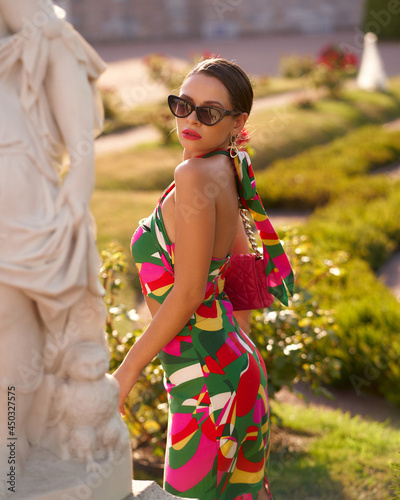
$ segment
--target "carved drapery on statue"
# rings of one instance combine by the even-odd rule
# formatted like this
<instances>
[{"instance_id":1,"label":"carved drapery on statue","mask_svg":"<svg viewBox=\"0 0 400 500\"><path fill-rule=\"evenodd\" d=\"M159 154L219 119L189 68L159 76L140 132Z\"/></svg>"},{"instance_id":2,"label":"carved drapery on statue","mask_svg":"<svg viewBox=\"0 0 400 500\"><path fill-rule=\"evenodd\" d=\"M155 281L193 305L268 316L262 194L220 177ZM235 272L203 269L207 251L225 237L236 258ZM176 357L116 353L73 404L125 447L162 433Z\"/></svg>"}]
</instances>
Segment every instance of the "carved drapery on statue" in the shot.
<instances>
[{"instance_id":1,"label":"carved drapery on statue","mask_svg":"<svg viewBox=\"0 0 400 500\"><path fill-rule=\"evenodd\" d=\"M128 434L118 412L118 384L107 373L109 355L104 332L106 312L103 300L103 289L98 279L100 261L95 241L95 232L89 204L94 185L94 138L102 129L103 109L95 82L105 67L103 61L70 24L56 16L54 4L47 0L0 0L0 313L2 320L0 327L0 396L5 398L10 387L14 387L18 404L16 426L18 453L17 469L19 490L15 493L5 481L7 469L7 442L5 413L0 417L0 499L10 493L13 498L61 498L62 494L75 495L83 484L91 490L85 498L96 500L123 499L131 490L131 461ZM101 488L90 486L89 473L100 476ZM107 466L108 476L101 476ZM3 20L8 32L2 31Z\"/></svg>"}]
</instances>

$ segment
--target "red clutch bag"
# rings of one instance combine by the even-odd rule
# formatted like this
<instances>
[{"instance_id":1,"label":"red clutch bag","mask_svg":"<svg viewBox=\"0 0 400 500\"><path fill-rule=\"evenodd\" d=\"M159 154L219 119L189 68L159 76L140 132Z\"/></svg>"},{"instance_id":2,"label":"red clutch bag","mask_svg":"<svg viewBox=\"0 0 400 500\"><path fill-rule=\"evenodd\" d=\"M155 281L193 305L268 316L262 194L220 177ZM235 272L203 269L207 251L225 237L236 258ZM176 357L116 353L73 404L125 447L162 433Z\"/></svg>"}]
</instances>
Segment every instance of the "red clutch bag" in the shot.
<instances>
[{"instance_id":1,"label":"red clutch bag","mask_svg":"<svg viewBox=\"0 0 400 500\"><path fill-rule=\"evenodd\" d=\"M225 281L224 290L233 306L233 310L243 310L260 309L268 307L274 302L274 296L268 290L267 280L265 272L263 259L260 255L252 254L235 254L231 256L231 266L227 270L225 274Z\"/></svg>"},{"instance_id":2,"label":"red clutch bag","mask_svg":"<svg viewBox=\"0 0 400 500\"><path fill-rule=\"evenodd\" d=\"M244 209L240 209L240 213L243 225L253 252L249 254L233 254L231 257L230 265L225 274L225 279L224 290L233 306L233 310L243 310L262 309L270 306L274 301L274 296L268 291L268 287L263 258L257 247L257 245L249 220Z\"/></svg>"}]
</instances>

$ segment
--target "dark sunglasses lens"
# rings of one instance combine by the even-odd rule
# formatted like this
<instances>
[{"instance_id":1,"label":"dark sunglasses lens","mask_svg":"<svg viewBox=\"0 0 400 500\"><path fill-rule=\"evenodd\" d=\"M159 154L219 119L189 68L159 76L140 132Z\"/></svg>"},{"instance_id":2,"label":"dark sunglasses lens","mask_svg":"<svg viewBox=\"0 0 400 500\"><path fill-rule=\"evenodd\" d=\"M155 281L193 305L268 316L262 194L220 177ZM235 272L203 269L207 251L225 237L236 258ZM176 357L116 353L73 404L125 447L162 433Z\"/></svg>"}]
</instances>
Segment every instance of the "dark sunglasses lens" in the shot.
<instances>
[{"instance_id":1,"label":"dark sunglasses lens","mask_svg":"<svg viewBox=\"0 0 400 500\"><path fill-rule=\"evenodd\" d=\"M198 108L198 117L201 122L206 125L213 125L217 123L222 119L224 115L219 111L217 109L209 107L202 107Z\"/></svg>"},{"instance_id":2,"label":"dark sunglasses lens","mask_svg":"<svg viewBox=\"0 0 400 500\"><path fill-rule=\"evenodd\" d=\"M190 104L183 100L177 97L169 97L168 103L173 114L178 117L184 117L191 113L192 108Z\"/></svg>"}]
</instances>

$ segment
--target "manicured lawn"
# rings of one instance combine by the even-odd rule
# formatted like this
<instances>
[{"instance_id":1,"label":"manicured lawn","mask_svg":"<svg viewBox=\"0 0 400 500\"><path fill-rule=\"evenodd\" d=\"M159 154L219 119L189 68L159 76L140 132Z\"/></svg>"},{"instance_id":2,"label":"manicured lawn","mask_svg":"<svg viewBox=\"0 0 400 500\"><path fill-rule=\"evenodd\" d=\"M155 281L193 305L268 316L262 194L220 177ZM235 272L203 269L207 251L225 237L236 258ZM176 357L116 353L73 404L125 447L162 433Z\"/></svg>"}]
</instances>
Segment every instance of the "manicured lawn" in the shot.
<instances>
[{"instance_id":1,"label":"manicured lawn","mask_svg":"<svg viewBox=\"0 0 400 500\"><path fill-rule=\"evenodd\" d=\"M399 460L400 442L400 430L381 423L365 420L357 416L352 418L339 410L324 410L313 407L305 407L273 402L272 407L282 420L283 429L276 429L277 435L271 439L275 443L270 462L270 476L274 500L298 499L303 500L358 500L362 499L383 500L392 498L390 486L392 482L391 463Z\"/></svg>"}]
</instances>

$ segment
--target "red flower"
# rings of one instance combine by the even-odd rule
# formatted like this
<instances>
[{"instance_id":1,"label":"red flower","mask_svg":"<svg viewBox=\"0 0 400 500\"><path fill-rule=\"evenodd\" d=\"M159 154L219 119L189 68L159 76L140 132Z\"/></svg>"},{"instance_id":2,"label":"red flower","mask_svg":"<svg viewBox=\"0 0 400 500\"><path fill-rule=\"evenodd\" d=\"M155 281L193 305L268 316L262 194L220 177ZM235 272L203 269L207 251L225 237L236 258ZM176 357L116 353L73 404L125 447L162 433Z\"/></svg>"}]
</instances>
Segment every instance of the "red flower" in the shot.
<instances>
[{"instance_id":1,"label":"red flower","mask_svg":"<svg viewBox=\"0 0 400 500\"><path fill-rule=\"evenodd\" d=\"M317 64L321 64L331 69L347 69L352 66L356 66L358 61L356 56L350 52L344 52L339 46L335 45L329 45L324 47L318 56L316 62Z\"/></svg>"},{"instance_id":2,"label":"red flower","mask_svg":"<svg viewBox=\"0 0 400 500\"><path fill-rule=\"evenodd\" d=\"M236 145L240 148L244 148L249 141L250 139L250 135L247 129L243 128L239 133L236 139Z\"/></svg>"}]
</instances>

